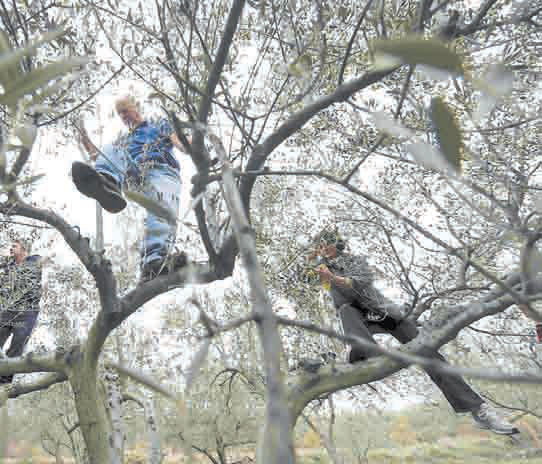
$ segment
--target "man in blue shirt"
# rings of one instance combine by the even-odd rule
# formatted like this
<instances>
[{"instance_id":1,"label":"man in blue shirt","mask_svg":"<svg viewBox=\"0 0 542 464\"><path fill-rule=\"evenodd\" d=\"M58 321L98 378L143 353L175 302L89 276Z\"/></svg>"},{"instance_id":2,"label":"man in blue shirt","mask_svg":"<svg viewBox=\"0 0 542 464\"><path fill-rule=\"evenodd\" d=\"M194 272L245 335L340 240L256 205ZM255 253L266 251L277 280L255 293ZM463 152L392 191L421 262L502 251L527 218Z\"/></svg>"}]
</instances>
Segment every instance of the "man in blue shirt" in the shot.
<instances>
[{"instance_id":1,"label":"man in blue shirt","mask_svg":"<svg viewBox=\"0 0 542 464\"><path fill-rule=\"evenodd\" d=\"M143 281L148 281L159 275L186 265L186 256L182 253L178 255L171 254L175 242L181 183L180 176L180 166L172 151L174 147L185 151L167 120L146 120L140 112L137 103L132 97L122 97L115 102L117 114L129 129L128 133L120 136L114 143L105 147L99 152L84 133L82 142L92 158L96 163L95 168L80 162L73 162L72 167L72 177L77 189L86 196L96 199L105 210L116 214L125 208L126 202L122 195L122 186L142 194L150 200L159 208L148 212L145 222L145 229L143 242L141 246L141 276ZM155 214L159 209L170 214Z\"/></svg>"},{"instance_id":2,"label":"man in blue shirt","mask_svg":"<svg viewBox=\"0 0 542 464\"><path fill-rule=\"evenodd\" d=\"M9 336L13 335L6 353L8 357L16 357L22 354L37 320L41 295L41 259L39 255L28 256L27 251L29 245L25 244L23 240L14 240L10 250L11 258L0 267L0 350L6 342ZM0 384L11 383L13 375L0 376Z\"/></svg>"}]
</instances>

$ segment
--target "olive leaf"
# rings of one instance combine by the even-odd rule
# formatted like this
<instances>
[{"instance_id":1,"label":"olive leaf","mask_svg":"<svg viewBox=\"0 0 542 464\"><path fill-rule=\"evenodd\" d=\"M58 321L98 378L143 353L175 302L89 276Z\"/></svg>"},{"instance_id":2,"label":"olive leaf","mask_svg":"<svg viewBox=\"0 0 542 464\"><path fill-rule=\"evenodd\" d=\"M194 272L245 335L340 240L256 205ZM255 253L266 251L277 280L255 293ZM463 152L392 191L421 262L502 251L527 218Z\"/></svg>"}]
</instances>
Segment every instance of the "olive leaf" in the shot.
<instances>
[{"instance_id":1,"label":"olive leaf","mask_svg":"<svg viewBox=\"0 0 542 464\"><path fill-rule=\"evenodd\" d=\"M147 197L140 193L133 191L125 191L125 195L129 200L133 201L149 211L151 213L166 220L169 224L175 224L177 220L176 216L170 209L166 208L156 201Z\"/></svg>"},{"instance_id":2,"label":"olive leaf","mask_svg":"<svg viewBox=\"0 0 542 464\"><path fill-rule=\"evenodd\" d=\"M67 32L63 29L59 29L45 33L39 38L29 43L25 46L14 50L10 48L6 37L2 31L0 34L0 80L3 86L6 87L10 86L20 73L20 63L22 58L35 52L38 47L55 39Z\"/></svg>"},{"instance_id":3,"label":"olive leaf","mask_svg":"<svg viewBox=\"0 0 542 464\"><path fill-rule=\"evenodd\" d=\"M431 121L442 153L452 168L457 172L461 172L461 156L460 156L462 141L462 137L460 129L455 117L452 111L446 104L441 97L435 97L431 100L430 113Z\"/></svg>"},{"instance_id":4,"label":"olive leaf","mask_svg":"<svg viewBox=\"0 0 542 464\"><path fill-rule=\"evenodd\" d=\"M12 191L17 187L24 185L28 185L36 183L36 182L45 177L45 174L40 174L32 176L31 176L13 183L5 184L2 186L1 190L4 192L8 192Z\"/></svg>"},{"instance_id":5,"label":"olive leaf","mask_svg":"<svg viewBox=\"0 0 542 464\"><path fill-rule=\"evenodd\" d=\"M308 54L303 54L297 58L294 62L290 63L287 68L289 74L297 78L301 78L306 75L310 73L312 68L312 57Z\"/></svg>"},{"instance_id":6,"label":"olive leaf","mask_svg":"<svg viewBox=\"0 0 542 464\"><path fill-rule=\"evenodd\" d=\"M4 85L6 83L13 82L17 77L21 69L7 66L0 66L0 82ZM8 55L12 53L13 49L9 43L8 37L4 31L0 29L0 56Z\"/></svg>"},{"instance_id":7,"label":"olive leaf","mask_svg":"<svg viewBox=\"0 0 542 464\"><path fill-rule=\"evenodd\" d=\"M4 87L5 93L0 96L0 104L4 104L13 107L24 95L28 94L45 85L49 82L71 71L71 70L88 62L86 58L73 58L49 64L26 74L22 77L9 85Z\"/></svg>"},{"instance_id":8,"label":"olive leaf","mask_svg":"<svg viewBox=\"0 0 542 464\"><path fill-rule=\"evenodd\" d=\"M29 124L23 124L17 127L16 127L14 131L16 136L17 136L25 148L30 149L34 142L37 135L37 129L35 125Z\"/></svg>"},{"instance_id":9,"label":"olive leaf","mask_svg":"<svg viewBox=\"0 0 542 464\"><path fill-rule=\"evenodd\" d=\"M403 64L430 66L447 72L451 74L463 74L463 68L462 62L459 56L442 42L436 39L425 39L417 37L404 37L400 39L384 40L378 40L374 44L376 54L375 65L379 66L379 60L389 61L389 56L399 59Z\"/></svg>"}]
</instances>

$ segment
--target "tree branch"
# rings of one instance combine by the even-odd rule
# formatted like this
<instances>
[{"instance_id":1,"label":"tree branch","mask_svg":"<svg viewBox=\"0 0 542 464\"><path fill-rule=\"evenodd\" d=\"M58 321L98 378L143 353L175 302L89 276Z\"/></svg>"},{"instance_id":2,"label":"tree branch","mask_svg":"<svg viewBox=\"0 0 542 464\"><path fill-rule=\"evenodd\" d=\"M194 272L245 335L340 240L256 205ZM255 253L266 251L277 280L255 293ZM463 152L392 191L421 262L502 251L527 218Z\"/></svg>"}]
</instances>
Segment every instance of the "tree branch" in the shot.
<instances>
[{"instance_id":1,"label":"tree branch","mask_svg":"<svg viewBox=\"0 0 542 464\"><path fill-rule=\"evenodd\" d=\"M17 383L11 385L8 389L8 398L15 398L19 396L38 391L42 390L46 390L54 384L66 381L69 378L63 373L53 373L42 377L30 383L21 384Z\"/></svg>"}]
</instances>

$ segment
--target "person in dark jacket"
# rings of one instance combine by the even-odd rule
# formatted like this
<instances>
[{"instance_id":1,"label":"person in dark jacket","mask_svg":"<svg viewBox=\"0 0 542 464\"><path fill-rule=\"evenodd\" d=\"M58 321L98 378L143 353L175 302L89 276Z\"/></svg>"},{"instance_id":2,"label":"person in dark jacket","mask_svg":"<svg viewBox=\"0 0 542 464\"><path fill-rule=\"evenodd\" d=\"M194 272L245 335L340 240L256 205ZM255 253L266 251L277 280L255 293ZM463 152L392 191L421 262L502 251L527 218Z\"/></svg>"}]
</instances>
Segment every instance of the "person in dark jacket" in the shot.
<instances>
[{"instance_id":1,"label":"person in dark jacket","mask_svg":"<svg viewBox=\"0 0 542 464\"><path fill-rule=\"evenodd\" d=\"M22 354L37 320L41 295L41 257L37 255L29 256L27 252L28 246L21 240L15 240L12 244L10 251L11 256L9 261L3 265L0 271L0 349L2 349L9 336L13 335L6 353L7 357L16 357ZM0 376L0 384L12 383L13 375Z\"/></svg>"},{"instance_id":2,"label":"person in dark jacket","mask_svg":"<svg viewBox=\"0 0 542 464\"><path fill-rule=\"evenodd\" d=\"M402 343L407 343L419 334L415 323L403 317L401 307L388 300L374 285L373 275L365 257L348 254L345 250L345 242L336 231L324 230L317 238L317 246L313 256L320 256L323 262L315 269L324 287L329 289L334 305L338 312L345 335L358 337L375 344L374 333L388 333ZM470 412L477 425L482 428L489 429L498 434L510 435L520 432L517 428L501 417L460 377L446 375L430 369L425 370L445 396L456 413ZM375 353L362 346L353 346L349 354L349 363L361 362ZM436 351L428 355L444 362L443 356Z\"/></svg>"}]
</instances>

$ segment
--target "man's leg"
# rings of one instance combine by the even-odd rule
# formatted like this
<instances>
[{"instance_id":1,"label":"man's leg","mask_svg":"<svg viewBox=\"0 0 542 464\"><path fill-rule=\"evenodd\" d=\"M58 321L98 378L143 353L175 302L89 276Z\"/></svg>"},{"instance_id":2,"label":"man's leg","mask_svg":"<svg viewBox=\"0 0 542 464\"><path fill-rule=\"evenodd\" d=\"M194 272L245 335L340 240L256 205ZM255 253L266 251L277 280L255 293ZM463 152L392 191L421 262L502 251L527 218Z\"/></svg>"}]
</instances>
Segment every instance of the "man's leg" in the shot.
<instances>
[{"instance_id":1,"label":"man's leg","mask_svg":"<svg viewBox=\"0 0 542 464\"><path fill-rule=\"evenodd\" d=\"M37 320L37 312L24 311L18 313L16 317L13 318L12 326L11 327L13 334L9 349L5 352L8 357L16 357L22 354ZM11 383L14 375L0 376L0 384Z\"/></svg>"},{"instance_id":2,"label":"man's leg","mask_svg":"<svg viewBox=\"0 0 542 464\"><path fill-rule=\"evenodd\" d=\"M165 210L169 211L170 219L161 216L149 211L145 220L145 227L144 236L141 248L141 266L144 279L155 278L164 263L165 258L170 254L174 246L177 228L177 220L179 208L181 181L178 173L168 166L160 165L146 173L144 179L143 194L154 201Z\"/></svg>"},{"instance_id":3,"label":"man's leg","mask_svg":"<svg viewBox=\"0 0 542 464\"><path fill-rule=\"evenodd\" d=\"M428 374L433 381L439 388L445 396L456 413L469 412L478 407L485 401L461 378L456 376L449 376L429 369L425 369ZM400 323L390 332L396 339L402 343L407 343L417 336L418 330L414 322L405 320ZM441 361L446 362L445 358L436 351L427 355L435 358Z\"/></svg>"},{"instance_id":4,"label":"man's leg","mask_svg":"<svg viewBox=\"0 0 542 464\"><path fill-rule=\"evenodd\" d=\"M3 349L3 347L10 334L11 334L12 328L11 326L3 324L4 323L0 322L0 333L0 349L4 350Z\"/></svg>"},{"instance_id":5,"label":"man's leg","mask_svg":"<svg viewBox=\"0 0 542 464\"><path fill-rule=\"evenodd\" d=\"M448 375L429 369L424 369L433 381L439 388L446 398L456 413L471 412L475 421L480 427L490 429L495 432L501 434L513 434L520 431L507 421L502 418L491 408L483 400L461 377ZM402 343L407 343L417 336L418 330L414 322L403 320L390 330L390 334ZM438 352L425 353L426 356L438 359L443 362L447 362L445 358Z\"/></svg>"},{"instance_id":6,"label":"man's leg","mask_svg":"<svg viewBox=\"0 0 542 464\"><path fill-rule=\"evenodd\" d=\"M119 212L126 207L126 202L122 196L121 189L127 171L128 165L127 153L111 145L102 148L102 152L98 155L95 168L81 162L76 162L72 163L72 177L77 189L85 195L98 201L103 208L112 213Z\"/></svg>"},{"instance_id":7,"label":"man's leg","mask_svg":"<svg viewBox=\"0 0 542 464\"><path fill-rule=\"evenodd\" d=\"M349 336L358 337L371 343L376 344L376 341L372 335L365 322L359 309L354 307L349 304L343 304L338 310L343 329L344 335ZM370 349L365 348L358 346L353 346L349 354L349 362L353 363L364 360L373 355Z\"/></svg>"},{"instance_id":8,"label":"man's leg","mask_svg":"<svg viewBox=\"0 0 542 464\"><path fill-rule=\"evenodd\" d=\"M11 334L13 329L12 322L13 324L13 316L10 311L4 310L0 310L0 349L2 349L5 343Z\"/></svg>"}]
</instances>

